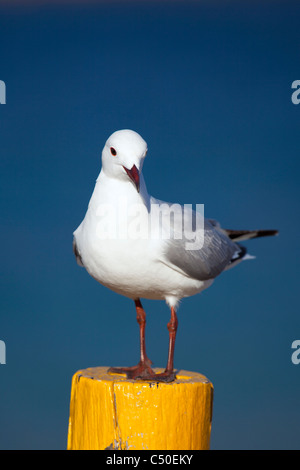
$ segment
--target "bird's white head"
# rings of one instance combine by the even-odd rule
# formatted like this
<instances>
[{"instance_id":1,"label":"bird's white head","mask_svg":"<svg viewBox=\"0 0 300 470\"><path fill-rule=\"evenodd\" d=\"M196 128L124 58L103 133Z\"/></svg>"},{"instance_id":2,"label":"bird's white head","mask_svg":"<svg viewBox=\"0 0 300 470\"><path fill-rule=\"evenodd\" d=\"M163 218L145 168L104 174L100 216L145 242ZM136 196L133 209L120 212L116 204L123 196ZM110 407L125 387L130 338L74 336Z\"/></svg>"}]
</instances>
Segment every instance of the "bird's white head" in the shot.
<instances>
[{"instance_id":1,"label":"bird's white head","mask_svg":"<svg viewBox=\"0 0 300 470\"><path fill-rule=\"evenodd\" d=\"M124 181L130 179L135 186L138 192L140 187L140 175L145 157L147 152L147 144L139 134L131 130L125 129L113 133L106 142L102 152L102 170L107 176Z\"/></svg>"}]
</instances>

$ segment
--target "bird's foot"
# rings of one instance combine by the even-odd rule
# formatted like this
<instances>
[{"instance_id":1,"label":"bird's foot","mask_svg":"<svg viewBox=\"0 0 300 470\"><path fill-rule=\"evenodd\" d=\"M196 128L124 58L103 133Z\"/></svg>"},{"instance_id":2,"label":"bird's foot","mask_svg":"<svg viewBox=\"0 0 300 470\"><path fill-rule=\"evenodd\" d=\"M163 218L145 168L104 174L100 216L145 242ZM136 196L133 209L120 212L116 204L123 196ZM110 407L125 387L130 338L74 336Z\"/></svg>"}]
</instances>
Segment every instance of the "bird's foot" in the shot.
<instances>
[{"instance_id":1,"label":"bird's foot","mask_svg":"<svg viewBox=\"0 0 300 470\"><path fill-rule=\"evenodd\" d=\"M144 379L144 377L146 377L150 375L155 375L155 374L151 367L152 362L147 357L144 361L140 361L138 365L130 367L128 367L116 368L112 367L108 369L108 373L113 374L125 374L128 379L135 379L139 378Z\"/></svg>"},{"instance_id":2,"label":"bird's foot","mask_svg":"<svg viewBox=\"0 0 300 470\"><path fill-rule=\"evenodd\" d=\"M125 374L128 379L138 379L146 381L168 383L176 380L176 375L174 371L165 371L161 373L155 373L150 366L152 361L148 360L143 363L139 363L137 366L120 368L110 368L107 373L116 374Z\"/></svg>"},{"instance_id":3,"label":"bird's foot","mask_svg":"<svg viewBox=\"0 0 300 470\"><path fill-rule=\"evenodd\" d=\"M154 373L146 375L144 375L141 379L146 381L157 382L169 383L175 381L176 379L176 375L174 371L166 371L162 373Z\"/></svg>"}]
</instances>

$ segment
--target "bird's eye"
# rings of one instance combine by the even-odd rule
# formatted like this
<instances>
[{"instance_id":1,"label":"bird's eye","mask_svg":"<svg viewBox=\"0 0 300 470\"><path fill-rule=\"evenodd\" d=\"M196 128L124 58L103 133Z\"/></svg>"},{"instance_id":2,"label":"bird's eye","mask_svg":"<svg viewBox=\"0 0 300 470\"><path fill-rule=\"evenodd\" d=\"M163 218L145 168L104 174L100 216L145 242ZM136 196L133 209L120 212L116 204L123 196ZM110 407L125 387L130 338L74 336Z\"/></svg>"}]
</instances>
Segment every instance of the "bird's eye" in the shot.
<instances>
[{"instance_id":1,"label":"bird's eye","mask_svg":"<svg viewBox=\"0 0 300 470\"><path fill-rule=\"evenodd\" d=\"M116 148L110 147L110 151L113 156L116 156L117 155L117 151L114 149Z\"/></svg>"}]
</instances>

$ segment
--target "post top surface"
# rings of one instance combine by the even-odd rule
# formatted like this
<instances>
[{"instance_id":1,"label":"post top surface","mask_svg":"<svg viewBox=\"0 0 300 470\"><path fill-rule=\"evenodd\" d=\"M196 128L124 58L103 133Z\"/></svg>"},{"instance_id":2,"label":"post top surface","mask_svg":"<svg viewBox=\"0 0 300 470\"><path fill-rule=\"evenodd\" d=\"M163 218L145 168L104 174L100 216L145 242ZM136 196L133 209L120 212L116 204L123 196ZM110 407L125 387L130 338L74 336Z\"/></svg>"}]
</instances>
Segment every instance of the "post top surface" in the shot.
<instances>
[{"instance_id":1,"label":"post top surface","mask_svg":"<svg viewBox=\"0 0 300 470\"><path fill-rule=\"evenodd\" d=\"M190 384L195 383L210 384L212 387L212 383L204 375L197 372L192 371L180 370L176 370L176 380L172 382L168 383L159 382L154 380L151 381L141 380L128 379L125 374L108 373L109 367L100 366L98 367L93 367L77 371L76 373L78 380L82 377L93 380L102 381L115 382L123 382L136 383L148 385L152 383L158 386L167 386L179 384ZM164 368L153 368L154 372L157 373L163 372Z\"/></svg>"}]
</instances>

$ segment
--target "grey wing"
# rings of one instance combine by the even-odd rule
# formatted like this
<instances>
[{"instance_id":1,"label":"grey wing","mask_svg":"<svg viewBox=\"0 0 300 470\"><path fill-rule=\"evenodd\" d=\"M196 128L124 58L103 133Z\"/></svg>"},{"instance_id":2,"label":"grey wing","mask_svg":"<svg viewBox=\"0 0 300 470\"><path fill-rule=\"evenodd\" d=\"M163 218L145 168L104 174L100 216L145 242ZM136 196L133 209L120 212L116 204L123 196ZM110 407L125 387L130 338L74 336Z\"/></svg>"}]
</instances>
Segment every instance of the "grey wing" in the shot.
<instances>
[{"instance_id":1,"label":"grey wing","mask_svg":"<svg viewBox=\"0 0 300 470\"><path fill-rule=\"evenodd\" d=\"M213 224L198 213L192 210L187 210L180 205L183 215L184 224L176 224L173 218L172 232L172 236L165 240L164 247L164 253L162 261L174 269L181 271L188 276L201 281L212 279L219 275L227 266L234 262L239 260L241 256L245 254L244 248L231 241L227 235L220 230L217 223ZM193 246L191 235L193 234L200 242L200 246L198 249L196 244ZM160 201L159 204L167 204ZM161 222L164 223L164 218Z\"/></svg>"}]
</instances>

